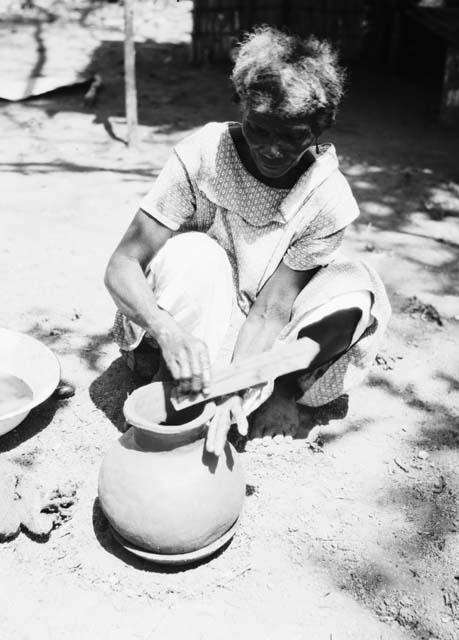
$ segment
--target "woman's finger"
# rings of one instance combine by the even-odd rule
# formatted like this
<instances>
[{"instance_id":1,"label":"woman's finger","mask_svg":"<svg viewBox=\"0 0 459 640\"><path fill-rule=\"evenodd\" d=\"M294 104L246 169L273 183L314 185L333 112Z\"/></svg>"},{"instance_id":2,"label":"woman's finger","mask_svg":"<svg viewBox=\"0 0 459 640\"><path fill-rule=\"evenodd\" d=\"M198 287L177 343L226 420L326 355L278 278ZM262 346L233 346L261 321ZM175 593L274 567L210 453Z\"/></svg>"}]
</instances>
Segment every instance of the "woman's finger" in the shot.
<instances>
[{"instance_id":1,"label":"woman's finger","mask_svg":"<svg viewBox=\"0 0 459 640\"><path fill-rule=\"evenodd\" d=\"M238 396L234 396L231 405L231 411L234 423L235 421L239 432L241 436L246 436L248 432L248 421L244 412L241 398Z\"/></svg>"},{"instance_id":2,"label":"woman's finger","mask_svg":"<svg viewBox=\"0 0 459 640\"><path fill-rule=\"evenodd\" d=\"M180 379L180 367L178 362L175 357L168 353L163 353L163 357L166 364L171 374L173 379L177 381Z\"/></svg>"},{"instance_id":3,"label":"woman's finger","mask_svg":"<svg viewBox=\"0 0 459 640\"><path fill-rule=\"evenodd\" d=\"M191 379L192 373L189 356L187 349L185 347L181 347L178 353L178 360L180 368L180 379Z\"/></svg>"},{"instance_id":4,"label":"woman's finger","mask_svg":"<svg viewBox=\"0 0 459 640\"><path fill-rule=\"evenodd\" d=\"M203 344L199 355L200 359L201 371L202 391L205 393L209 393L210 389L211 373L211 368L209 355L207 345Z\"/></svg>"},{"instance_id":5,"label":"woman's finger","mask_svg":"<svg viewBox=\"0 0 459 640\"><path fill-rule=\"evenodd\" d=\"M186 348L181 347L178 353L178 358L180 370L178 382L179 382L178 387L179 392L183 394L187 394L190 390L191 386L191 382L192 372L188 352Z\"/></svg>"},{"instance_id":6,"label":"woman's finger","mask_svg":"<svg viewBox=\"0 0 459 640\"><path fill-rule=\"evenodd\" d=\"M224 449L226 443L227 435L231 425L231 413L230 409L227 405L223 405L222 410L219 417L219 420L215 435L215 440L214 451L215 455L220 456Z\"/></svg>"},{"instance_id":7,"label":"woman's finger","mask_svg":"<svg viewBox=\"0 0 459 640\"><path fill-rule=\"evenodd\" d=\"M163 351L163 357L165 362L174 380L178 383L180 382L182 375L182 368L180 360L180 353L173 351Z\"/></svg>"},{"instance_id":8,"label":"woman's finger","mask_svg":"<svg viewBox=\"0 0 459 640\"><path fill-rule=\"evenodd\" d=\"M200 354L197 345L193 345L195 346L188 347L188 353L191 370L191 391L195 393L199 393L202 389L202 370Z\"/></svg>"}]
</instances>

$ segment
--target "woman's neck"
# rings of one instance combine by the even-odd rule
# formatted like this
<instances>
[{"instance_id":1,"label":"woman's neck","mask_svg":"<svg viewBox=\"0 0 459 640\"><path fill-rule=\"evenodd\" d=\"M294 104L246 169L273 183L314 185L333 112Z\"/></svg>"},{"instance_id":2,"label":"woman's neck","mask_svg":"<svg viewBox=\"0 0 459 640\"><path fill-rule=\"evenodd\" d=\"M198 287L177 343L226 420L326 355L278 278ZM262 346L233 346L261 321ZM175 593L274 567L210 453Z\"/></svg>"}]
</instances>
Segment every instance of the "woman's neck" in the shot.
<instances>
[{"instance_id":1,"label":"woman's neck","mask_svg":"<svg viewBox=\"0 0 459 640\"><path fill-rule=\"evenodd\" d=\"M248 145L242 132L241 125L238 123L230 124L229 131L240 159L246 170L255 178L269 187L281 189L291 189L296 183L303 173L312 165L316 158L313 153L306 151L296 165L285 174L279 177L273 178L267 177L260 173L253 159Z\"/></svg>"}]
</instances>

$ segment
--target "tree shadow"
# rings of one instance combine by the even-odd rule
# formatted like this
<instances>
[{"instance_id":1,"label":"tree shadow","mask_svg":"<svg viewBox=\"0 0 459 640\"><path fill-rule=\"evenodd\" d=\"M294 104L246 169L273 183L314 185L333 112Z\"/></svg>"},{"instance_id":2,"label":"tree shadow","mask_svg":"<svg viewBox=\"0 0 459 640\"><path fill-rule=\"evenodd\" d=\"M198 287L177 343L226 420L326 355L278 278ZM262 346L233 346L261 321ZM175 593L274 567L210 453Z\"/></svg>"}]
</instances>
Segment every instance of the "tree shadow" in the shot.
<instances>
[{"instance_id":1,"label":"tree shadow","mask_svg":"<svg viewBox=\"0 0 459 640\"><path fill-rule=\"evenodd\" d=\"M429 87L416 87L405 78L378 67L355 64L351 69L352 81L336 126L330 133L325 132L322 137L324 141L331 139L342 154L342 168L350 182L362 210L360 226L370 223L374 231L371 239L379 249L378 231L400 234L401 238L416 238L435 247L435 235L419 221L419 212L424 212L426 220L438 215L437 209L433 212L424 206L436 189L448 197L458 193L448 184L456 178L453 162L459 138L457 133L445 130L432 120L432 98ZM166 144L172 144L183 134L210 121L239 120L238 108L232 103L232 88L228 79L229 67L192 67L189 61L189 45L185 42L158 42L152 39L136 43L139 123L152 128L144 141L163 144L168 136L174 136ZM112 139L124 144L124 126L121 134L116 118L125 116L124 94L123 41L106 39L97 48L86 70L86 75L102 74L105 87L96 105L90 108L95 125L100 125ZM453 255L445 256L439 267L443 270L443 278L433 293L440 294L452 290L457 276L457 244L447 231L442 232L442 222L452 223L454 210L445 211L445 220L437 219L438 237L443 245L451 248ZM81 93L56 93L32 100L31 105L42 107L51 116L59 112L89 112L83 104ZM82 166L66 161L40 165L24 163L4 165L3 171L34 172L64 170L70 172L101 170L101 167ZM149 181L153 176L151 169L113 169L121 174L144 177ZM369 120L369 113L371 117L371 130L363 130L362 125ZM375 205L385 205L384 214L375 210Z\"/></svg>"},{"instance_id":2,"label":"tree shadow","mask_svg":"<svg viewBox=\"0 0 459 640\"><path fill-rule=\"evenodd\" d=\"M103 1L99 0L94 0L86 5L87 6L76 7L76 10L80 12L79 22L82 26L86 26L88 19L99 7L103 6Z\"/></svg>"},{"instance_id":3,"label":"tree shadow","mask_svg":"<svg viewBox=\"0 0 459 640\"><path fill-rule=\"evenodd\" d=\"M378 237L379 231L400 234L402 245L405 238L417 239L420 243L439 244L440 249L450 248L453 254L444 256L439 266L444 276L432 293L439 294L452 291L458 275L457 243L446 228L442 233L442 223L452 225L454 207L445 212L444 219L433 220L439 232L434 234L419 218L422 213L427 222L434 214L425 204L431 197L433 190L442 191L446 199L458 194L449 184L456 177L452 162L459 139L459 135L443 129L431 120L431 110L427 105L432 99L427 88L418 87L415 94L406 79L377 68L368 68L361 64L352 67L352 82L336 127L322 136L324 141L331 139L341 154L342 167L361 206L360 228L372 224L371 240L379 250L380 240L384 250L389 246L383 235ZM192 67L189 61L189 47L187 43L161 42L147 39L136 44L139 123L151 128L151 132L145 135L145 142L162 143L170 136L167 144L173 144L183 134L210 121L239 120L238 108L232 102L232 90L228 77L229 67ZM125 124L119 132L117 118L125 116L124 94L123 41L106 40L101 42L86 70L86 75L102 74L105 86L97 103L89 111L94 114L94 124L103 127L109 137L124 145ZM82 101L82 95L55 92L30 102L43 108L50 116L65 111L88 112ZM72 172L101 170L101 167L81 166L71 162L41 164L22 163L3 165L3 171L42 172L61 170ZM113 171L150 180L155 176L151 169L118 169ZM372 130L363 132L361 123L368 122L368 111L372 116ZM421 255L419 267L431 268L427 262L423 265ZM383 140L385 145L370 144ZM407 142L401 146L399 140Z\"/></svg>"},{"instance_id":4,"label":"tree shadow","mask_svg":"<svg viewBox=\"0 0 459 640\"><path fill-rule=\"evenodd\" d=\"M230 100L231 92L229 81L220 68L196 68L189 63L189 46L185 43L159 43L152 40L136 43L136 66L138 101L138 115L139 123L155 128L156 133L166 134L184 131L200 126L209 120L226 120L235 109ZM95 52L86 74L100 73L104 79L104 90L95 109L95 123L99 123L106 127L112 116L124 116L125 111L124 96L123 45L122 41L103 41Z\"/></svg>"},{"instance_id":5,"label":"tree shadow","mask_svg":"<svg viewBox=\"0 0 459 640\"><path fill-rule=\"evenodd\" d=\"M60 342L73 332L67 327L55 325L46 328L38 323L34 323L28 332L32 336L41 342L42 342L51 349L57 349Z\"/></svg>"},{"instance_id":6,"label":"tree shadow","mask_svg":"<svg viewBox=\"0 0 459 640\"><path fill-rule=\"evenodd\" d=\"M42 23L38 20L35 24L35 29L34 36L36 43L37 59L28 79L24 93L27 94L32 91L36 80L40 76L45 64L46 64L47 56L45 43L42 32Z\"/></svg>"},{"instance_id":7,"label":"tree shadow","mask_svg":"<svg viewBox=\"0 0 459 640\"><path fill-rule=\"evenodd\" d=\"M307 534L301 546L302 558L307 558L327 573L337 588L347 592L355 601L378 616L385 623L396 624L415 633L417 638L443 637L438 629L436 611L425 599L426 589L429 593L430 567L435 565L436 583L454 592L449 560L454 555L457 536L457 497L459 486L454 460L441 455L434 459L433 452L456 451L459 445L459 426L454 396L448 397L448 393L457 393L459 386L454 377L439 370L434 376L445 383L446 393L435 402L426 401L413 385L401 385L376 373L372 373L371 384L382 394L381 407L387 395L393 396L404 408L408 407L417 428L410 438L406 433L401 440L397 438L388 457L396 456L404 466L391 469L393 461L383 459L383 475L376 480L374 499L370 498L364 490L360 499L359 478L354 478L355 494L343 499L349 500L349 512L355 516L349 518L345 508L334 507L330 514L331 519L324 528L328 537L315 539ZM417 455L420 450L427 452L425 459ZM393 416L390 402L386 415ZM370 404L371 413L379 405ZM371 532L373 540L363 539ZM445 608L443 619L449 614ZM347 473L354 472L346 467ZM343 521L338 525L336 518ZM450 620L453 625L454 613Z\"/></svg>"},{"instance_id":8,"label":"tree shadow","mask_svg":"<svg viewBox=\"0 0 459 640\"><path fill-rule=\"evenodd\" d=\"M53 162L26 162L0 163L0 173L21 173L25 175L38 174L51 174L57 172L79 173L98 172L105 172L118 174L121 176L130 176L143 177L149 180L153 179L157 173L150 168L146 169L136 168L108 167L70 162L61 160Z\"/></svg>"},{"instance_id":9,"label":"tree shadow","mask_svg":"<svg viewBox=\"0 0 459 640\"><path fill-rule=\"evenodd\" d=\"M188 43L162 42L147 39L142 42L136 42L136 72L138 103L138 124L152 127L155 137L188 131L209 121L235 119L238 110L232 100L232 91L228 77L230 67L196 67L191 65L189 59L189 47ZM102 126L110 137L116 140L124 141L117 132L115 119L125 117L124 78L124 44L122 40L108 39L100 42L89 63L81 74L81 78L92 78L97 72L102 78L103 86L93 106L85 105L83 98L87 83L79 86L60 88L39 96L34 96L21 104L25 106L41 107L51 118L60 113L71 112L94 113L94 124ZM44 62L41 58L37 64L43 66Z\"/></svg>"},{"instance_id":10,"label":"tree shadow","mask_svg":"<svg viewBox=\"0 0 459 640\"><path fill-rule=\"evenodd\" d=\"M98 334L93 334L88 336L84 345L76 349L81 359L85 361L91 371L100 371L102 366L98 363L103 354L105 353L104 348L110 345L112 345L113 341L109 331Z\"/></svg>"},{"instance_id":11,"label":"tree shadow","mask_svg":"<svg viewBox=\"0 0 459 640\"><path fill-rule=\"evenodd\" d=\"M399 389L387 379L377 375L372 375L372 381L375 387L382 389L387 393L394 396L406 405L423 413L425 422L435 421L436 426L441 419L443 427L432 430L424 423L419 432L423 434L423 438L416 437L416 441L419 445L424 444L441 447L446 446L457 446L459 439L459 428L457 412L443 402L433 402L430 400L426 401L420 397L411 384L406 385L403 389ZM447 381L451 386L458 383L442 372L434 376ZM447 433L451 433L453 437L444 439Z\"/></svg>"}]
</instances>

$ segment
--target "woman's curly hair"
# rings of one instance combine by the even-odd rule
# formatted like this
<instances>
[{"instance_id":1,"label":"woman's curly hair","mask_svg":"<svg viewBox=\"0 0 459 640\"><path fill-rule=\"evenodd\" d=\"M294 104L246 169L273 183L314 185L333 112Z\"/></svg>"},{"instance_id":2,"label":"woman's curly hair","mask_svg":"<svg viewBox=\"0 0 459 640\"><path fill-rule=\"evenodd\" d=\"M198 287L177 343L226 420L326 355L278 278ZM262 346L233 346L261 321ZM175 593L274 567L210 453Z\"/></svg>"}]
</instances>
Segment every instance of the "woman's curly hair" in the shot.
<instances>
[{"instance_id":1,"label":"woman's curly hair","mask_svg":"<svg viewBox=\"0 0 459 640\"><path fill-rule=\"evenodd\" d=\"M329 43L312 36L304 40L297 36L288 34L272 27L263 25L255 28L252 32L246 35L236 51L235 62L231 78L242 106L259 112L270 113L289 118L304 118L316 135L333 124L344 91L345 71L338 63L337 54Z\"/></svg>"}]
</instances>

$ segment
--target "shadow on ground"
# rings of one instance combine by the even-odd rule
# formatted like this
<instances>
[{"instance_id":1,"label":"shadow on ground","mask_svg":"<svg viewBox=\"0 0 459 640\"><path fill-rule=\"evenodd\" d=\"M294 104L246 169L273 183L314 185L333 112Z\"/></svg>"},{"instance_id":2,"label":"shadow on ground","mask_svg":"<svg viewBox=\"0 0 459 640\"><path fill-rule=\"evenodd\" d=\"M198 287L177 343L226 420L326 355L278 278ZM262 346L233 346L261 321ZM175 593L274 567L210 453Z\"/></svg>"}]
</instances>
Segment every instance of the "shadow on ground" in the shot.
<instances>
[{"instance_id":1,"label":"shadow on ground","mask_svg":"<svg viewBox=\"0 0 459 640\"><path fill-rule=\"evenodd\" d=\"M380 490L375 498L377 509L370 512L370 518L376 518L386 511L393 515L393 524L384 528L377 527L374 531L376 538L372 551L364 557L359 555L359 533L350 553L349 541L345 535L330 533L331 553L319 548L314 552L315 562L326 569L338 587L348 592L358 601L363 603L385 621L389 621L415 633L417 638L427 640L433 637L451 637L439 634L438 619L432 613L425 601L425 585L421 588L421 581L426 581L429 570L435 572L435 587L430 595L442 603L440 587L458 597L455 580L452 575L449 559L454 557L458 525L457 495L459 488L455 459L444 455L449 451L456 452L459 446L459 431L457 409L454 404L454 398L445 397L437 402L426 401L413 385L399 387L388 378L372 373L372 385L412 410L417 428L414 435L407 439L407 446L399 445L389 456L396 460L393 473L384 477ZM450 389L457 391L457 381L442 371L433 376L446 382ZM447 603L442 614L443 622L450 620ZM436 452L441 452L441 456L434 456ZM454 623L454 615L449 622Z\"/></svg>"},{"instance_id":2,"label":"shadow on ground","mask_svg":"<svg viewBox=\"0 0 459 640\"><path fill-rule=\"evenodd\" d=\"M450 226L458 216L459 196L450 158L455 156L459 134L442 128L436 123L434 115L438 95L430 93L430 86L418 86L408 77L391 74L381 68L360 66L352 68L350 86L335 128L321 136L324 141L333 140L342 159L342 168L349 180L361 208L361 215L355 226L361 235L365 250L388 252L387 241L381 246L378 232L391 232L391 249L417 267L429 269L432 276L438 275L438 286L434 293L454 294L459 271L458 263L459 237L451 237ZM145 138L146 144L172 144L167 135L179 136L209 121L239 120L238 108L233 102L228 67L194 67L189 63L189 44L147 40L136 44L139 123L152 129ZM27 101L22 105L41 108L51 119L60 112L85 112L94 114L93 124L104 128L106 134L124 146L118 127L119 118L124 118L123 42L116 40L105 40L100 43L87 70L88 74L101 73L105 85L95 106L87 108L83 103L83 89L61 90ZM2 164L0 171L28 173L63 171L71 174L94 170L116 172L125 178L152 180L160 167L151 168L154 156L145 168L101 167L64 160L43 163L23 161ZM406 249L406 245L415 239L428 241L430 254L439 253L437 259L427 258L417 246ZM366 131L362 125L372 119L372 131Z\"/></svg>"},{"instance_id":3,"label":"shadow on ground","mask_svg":"<svg viewBox=\"0 0 459 640\"><path fill-rule=\"evenodd\" d=\"M210 120L216 121L236 118L238 108L232 101L232 91L229 78L230 67L196 67L189 63L189 46L184 43L158 43L152 40L136 43L136 66L139 124L154 128L156 134L179 133L201 125ZM62 88L22 102L24 106L41 107L50 119L62 112L94 113L94 124L102 126L110 137L124 146L125 140L116 134L116 119L125 117L123 44L121 40L109 40L100 42L89 65L82 75L90 77L96 72L103 77L103 87L94 106L85 106L83 99L87 85ZM0 105L9 103L0 101Z\"/></svg>"},{"instance_id":4,"label":"shadow on ground","mask_svg":"<svg viewBox=\"0 0 459 640\"><path fill-rule=\"evenodd\" d=\"M67 401L59 401L52 397L34 409L33 409L24 421L13 430L0 438L0 453L11 451L23 443L29 440L42 431L51 423L56 413L59 409Z\"/></svg>"},{"instance_id":5,"label":"shadow on ground","mask_svg":"<svg viewBox=\"0 0 459 640\"><path fill-rule=\"evenodd\" d=\"M97 408L101 410L115 427L121 432L126 431L125 421L123 413L123 405L128 395L136 388L141 386L142 382L135 379L132 373L128 368L124 361L121 357L116 360L92 382L89 388L89 393L92 401Z\"/></svg>"},{"instance_id":6,"label":"shadow on ground","mask_svg":"<svg viewBox=\"0 0 459 640\"><path fill-rule=\"evenodd\" d=\"M169 565L150 562L128 551L115 539L110 526L102 510L99 499L97 497L93 505L93 515L92 519L94 532L97 539L106 552L111 554L136 569L147 572L166 574L174 574L183 572L185 570L192 570L202 566L210 562L221 555L231 545L232 539L217 551L205 559L184 565Z\"/></svg>"}]
</instances>

